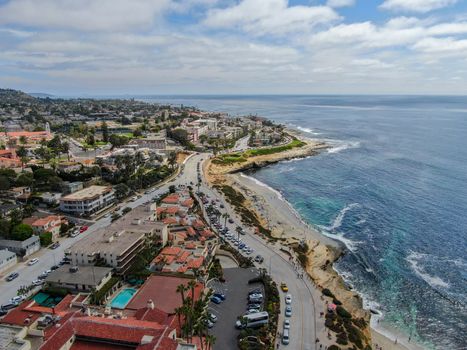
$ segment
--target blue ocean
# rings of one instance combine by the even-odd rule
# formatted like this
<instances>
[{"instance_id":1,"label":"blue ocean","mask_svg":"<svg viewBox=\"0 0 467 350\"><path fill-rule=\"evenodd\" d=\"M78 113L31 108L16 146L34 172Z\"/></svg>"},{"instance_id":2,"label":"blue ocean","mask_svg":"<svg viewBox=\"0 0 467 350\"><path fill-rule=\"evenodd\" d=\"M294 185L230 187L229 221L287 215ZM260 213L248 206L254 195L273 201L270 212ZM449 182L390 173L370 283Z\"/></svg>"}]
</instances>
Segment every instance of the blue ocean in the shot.
<instances>
[{"instance_id":1,"label":"blue ocean","mask_svg":"<svg viewBox=\"0 0 467 350\"><path fill-rule=\"evenodd\" d=\"M307 222L326 234L345 243L348 252L335 266L350 285L362 294L367 305L383 313L385 323L429 348L438 349L466 349L467 335L467 99L463 97L375 96L218 96L175 97L161 96L148 99L153 101L194 106L207 110L228 112L232 115L252 114L266 117L290 127L300 129L305 136L328 141L333 147L317 156L276 164L256 172L252 176L280 191Z\"/></svg>"}]
</instances>

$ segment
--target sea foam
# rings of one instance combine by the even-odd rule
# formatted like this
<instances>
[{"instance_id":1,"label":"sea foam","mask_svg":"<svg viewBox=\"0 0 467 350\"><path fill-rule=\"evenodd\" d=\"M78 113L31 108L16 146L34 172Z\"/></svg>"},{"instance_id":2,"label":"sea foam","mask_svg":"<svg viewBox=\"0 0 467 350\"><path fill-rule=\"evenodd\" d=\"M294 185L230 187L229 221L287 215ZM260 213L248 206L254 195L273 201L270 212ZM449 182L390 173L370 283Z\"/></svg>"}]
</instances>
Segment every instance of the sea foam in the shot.
<instances>
[{"instance_id":1,"label":"sea foam","mask_svg":"<svg viewBox=\"0 0 467 350\"><path fill-rule=\"evenodd\" d=\"M410 265L412 269L416 274L418 276L422 279L432 287L434 288L438 287L447 288L450 286L448 282L443 281L440 277L436 276L432 276L425 272L422 266L420 266L420 261L427 257L427 254L419 253L412 251L406 258Z\"/></svg>"}]
</instances>

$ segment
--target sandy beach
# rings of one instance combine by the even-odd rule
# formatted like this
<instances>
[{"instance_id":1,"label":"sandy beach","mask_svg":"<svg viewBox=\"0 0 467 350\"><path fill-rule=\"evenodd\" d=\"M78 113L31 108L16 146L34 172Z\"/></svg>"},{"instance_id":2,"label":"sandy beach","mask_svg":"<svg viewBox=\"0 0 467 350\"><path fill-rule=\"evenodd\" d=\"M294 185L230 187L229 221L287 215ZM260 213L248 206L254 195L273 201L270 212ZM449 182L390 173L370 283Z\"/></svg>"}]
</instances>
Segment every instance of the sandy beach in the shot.
<instances>
[{"instance_id":1,"label":"sandy beach","mask_svg":"<svg viewBox=\"0 0 467 350\"><path fill-rule=\"evenodd\" d=\"M332 263L340 257L344 250L342 243L325 236L304 222L296 211L282 196L279 192L253 178L238 172L244 169L250 169L252 164L263 166L280 161L281 155L285 160L314 154L325 147L320 143L309 142L307 149L297 150L283 154L276 154L265 157L254 157L250 160L250 164L236 164L229 166L221 166L213 164L208 164L205 170L208 180L212 183L228 185L244 195L247 200L244 205L255 214L263 226L269 229L273 237L278 239L278 244L285 246L305 240L309 245L307 272L317 287L317 298L321 299L323 312L325 309L324 301L332 302L331 298L321 297L320 290L327 288L331 290L335 296L351 314L355 318L365 320L368 325L363 331L363 333L375 350L377 344L379 349L392 349L419 350L423 348L399 339L396 345L394 337L386 337L391 333L378 325L379 331L369 327L371 315L370 311L364 309L361 297L354 291L350 290L343 280L333 268ZM325 332L324 319L322 332ZM312 145L319 148L314 150Z\"/></svg>"}]
</instances>

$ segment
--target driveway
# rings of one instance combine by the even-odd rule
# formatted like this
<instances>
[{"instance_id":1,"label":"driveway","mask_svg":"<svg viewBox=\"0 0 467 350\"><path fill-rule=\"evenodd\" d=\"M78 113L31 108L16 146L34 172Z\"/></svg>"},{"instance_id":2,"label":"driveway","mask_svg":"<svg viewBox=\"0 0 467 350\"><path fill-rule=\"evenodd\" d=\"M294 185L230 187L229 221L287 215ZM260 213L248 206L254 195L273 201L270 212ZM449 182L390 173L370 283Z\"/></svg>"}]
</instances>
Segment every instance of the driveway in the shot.
<instances>
[{"instance_id":1,"label":"driveway","mask_svg":"<svg viewBox=\"0 0 467 350\"><path fill-rule=\"evenodd\" d=\"M218 305L210 302L209 307L210 311L219 318L210 331L216 338L214 346L214 350L233 350L238 349L237 344L237 337L239 333L235 326L238 316L243 315L247 309L247 301L248 291L255 288L261 287L261 283L248 284L248 280L258 276L260 272L254 268L227 268L223 270L226 282L222 284L218 283L213 283L212 287L214 290L223 291L226 296L226 300Z\"/></svg>"}]
</instances>

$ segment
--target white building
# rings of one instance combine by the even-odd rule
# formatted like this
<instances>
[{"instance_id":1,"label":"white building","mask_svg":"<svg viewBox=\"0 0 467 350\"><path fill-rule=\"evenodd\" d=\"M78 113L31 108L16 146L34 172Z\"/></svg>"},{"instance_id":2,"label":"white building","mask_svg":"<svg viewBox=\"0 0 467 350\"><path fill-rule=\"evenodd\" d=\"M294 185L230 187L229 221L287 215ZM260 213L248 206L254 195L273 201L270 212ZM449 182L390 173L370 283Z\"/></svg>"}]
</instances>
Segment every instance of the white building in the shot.
<instances>
[{"instance_id":1,"label":"white building","mask_svg":"<svg viewBox=\"0 0 467 350\"><path fill-rule=\"evenodd\" d=\"M90 215L112 204L115 198L113 190L111 186L98 186L94 185L61 198L60 201L60 210L64 212L75 214Z\"/></svg>"},{"instance_id":2,"label":"white building","mask_svg":"<svg viewBox=\"0 0 467 350\"><path fill-rule=\"evenodd\" d=\"M10 251L6 249L2 250L0 250L0 273L15 265L17 262L17 257L15 253Z\"/></svg>"}]
</instances>

